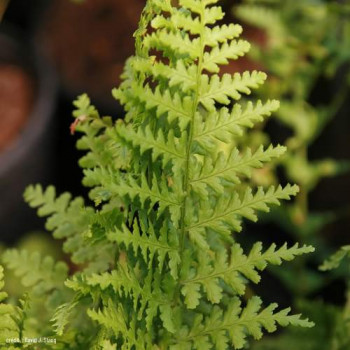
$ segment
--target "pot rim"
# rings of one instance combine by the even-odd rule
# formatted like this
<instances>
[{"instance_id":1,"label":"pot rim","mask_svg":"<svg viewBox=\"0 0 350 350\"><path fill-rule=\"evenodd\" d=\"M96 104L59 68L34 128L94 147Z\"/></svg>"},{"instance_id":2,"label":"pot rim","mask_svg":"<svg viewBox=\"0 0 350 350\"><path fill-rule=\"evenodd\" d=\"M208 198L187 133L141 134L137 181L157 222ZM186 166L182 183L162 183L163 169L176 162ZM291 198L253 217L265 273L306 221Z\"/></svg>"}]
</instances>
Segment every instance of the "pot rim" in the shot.
<instances>
[{"instance_id":1,"label":"pot rim","mask_svg":"<svg viewBox=\"0 0 350 350\"><path fill-rule=\"evenodd\" d=\"M34 97L32 108L21 132L12 141L7 148L0 152L0 179L9 174L27 153L31 151L37 140L47 129L55 110L58 90L56 74L51 66L41 53L39 48L30 43L25 45L29 48L30 52L22 52L29 58L26 63L30 65L29 68L34 72L31 76L37 88ZM0 36L3 36L11 44L16 48L23 42L23 35L15 28L7 28L1 29ZM27 67L23 67L25 71Z\"/></svg>"}]
</instances>

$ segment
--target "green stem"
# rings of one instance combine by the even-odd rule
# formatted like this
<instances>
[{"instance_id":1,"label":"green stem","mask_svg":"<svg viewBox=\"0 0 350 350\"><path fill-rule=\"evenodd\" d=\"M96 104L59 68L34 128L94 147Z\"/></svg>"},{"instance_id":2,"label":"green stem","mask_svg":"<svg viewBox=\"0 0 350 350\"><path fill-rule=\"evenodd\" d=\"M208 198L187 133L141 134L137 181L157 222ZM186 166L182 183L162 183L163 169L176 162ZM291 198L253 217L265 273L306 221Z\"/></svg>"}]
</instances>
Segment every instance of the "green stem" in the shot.
<instances>
[{"instance_id":1,"label":"green stem","mask_svg":"<svg viewBox=\"0 0 350 350\"><path fill-rule=\"evenodd\" d=\"M189 167L190 161L191 151L193 140L193 125L196 112L198 107L199 99L199 95L201 75L202 69L203 55L200 55L198 62L197 71L197 77L196 90L192 109L191 118L190 130L186 150L185 172L184 181L184 196L183 203L181 211L181 229L180 250L181 257L184 250L184 245L186 230L185 220L186 208L186 200L189 195L190 191ZM203 52L204 51L202 38L203 36L203 14L201 14L200 17L201 18L202 30L200 34L200 44Z\"/></svg>"},{"instance_id":2,"label":"green stem","mask_svg":"<svg viewBox=\"0 0 350 350\"><path fill-rule=\"evenodd\" d=\"M193 104L192 109L190 126L189 135L187 143L186 152L185 171L183 189L184 187L184 197L182 206L181 210L181 214L180 225L181 225L180 232L181 232L179 250L181 262L183 258L185 242L186 230L185 218L187 207L187 199L190 194L190 187L189 170L191 151L193 140L193 124L195 119L195 115L197 111L199 100L199 96L201 77L203 61L203 54L201 54L198 60L197 71L197 79L195 95L193 99ZM203 20L203 13L200 14L200 19L202 26L201 33L199 34L200 40L201 51L204 52L203 37L203 31L204 27ZM176 300L180 303L180 290L181 286L179 282L175 295Z\"/></svg>"}]
</instances>

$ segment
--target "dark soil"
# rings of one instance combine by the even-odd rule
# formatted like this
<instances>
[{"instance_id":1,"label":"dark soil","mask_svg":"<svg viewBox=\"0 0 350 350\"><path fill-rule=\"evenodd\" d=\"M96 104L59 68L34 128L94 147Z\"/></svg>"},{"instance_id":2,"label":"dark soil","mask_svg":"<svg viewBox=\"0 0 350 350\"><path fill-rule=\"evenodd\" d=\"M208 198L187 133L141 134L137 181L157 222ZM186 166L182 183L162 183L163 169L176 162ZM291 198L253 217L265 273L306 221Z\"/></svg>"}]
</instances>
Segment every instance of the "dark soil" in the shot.
<instances>
[{"instance_id":1,"label":"dark soil","mask_svg":"<svg viewBox=\"0 0 350 350\"><path fill-rule=\"evenodd\" d=\"M26 73L19 67L7 64L0 65L0 152L10 146L19 135L25 125L31 110L34 96L33 89L33 82L27 73Z\"/></svg>"},{"instance_id":2,"label":"dark soil","mask_svg":"<svg viewBox=\"0 0 350 350\"><path fill-rule=\"evenodd\" d=\"M89 0L79 4L64 0L55 0L46 16L46 20L39 34L39 39L55 63L63 81L64 86L68 89L69 93L75 93L87 92L94 98L104 101L111 96L111 89L118 85L120 76L126 59L134 53L134 45L133 34L137 27L140 14L145 3L145 0Z\"/></svg>"}]
</instances>

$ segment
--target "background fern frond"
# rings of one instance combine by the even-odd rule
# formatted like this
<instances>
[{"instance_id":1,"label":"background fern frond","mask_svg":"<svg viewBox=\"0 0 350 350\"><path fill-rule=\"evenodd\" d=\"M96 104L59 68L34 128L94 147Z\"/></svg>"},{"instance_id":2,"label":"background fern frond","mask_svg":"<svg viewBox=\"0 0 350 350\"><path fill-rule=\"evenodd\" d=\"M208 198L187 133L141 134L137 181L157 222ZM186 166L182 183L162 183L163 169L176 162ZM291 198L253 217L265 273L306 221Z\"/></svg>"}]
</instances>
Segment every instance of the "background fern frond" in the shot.
<instances>
[{"instance_id":1,"label":"background fern frond","mask_svg":"<svg viewBox=\"0 0 350 350\"><path fill-rule=\"evenodd\" d=\"M18 317L19 310L16 306L9 304L4 303L4 300L8 297L7 293L3 291L4 285L4 269L0 264L0 343L5 344L7 339L14 338L19 338L20 334L20 330L18 324L16 320Z\"/></svg>"},{"instance_id":2,"label":"background fern frond","mask_svg":"<svg viewBox=\"0 0 350 350\"><path fill-rule=\"evenodd\" d=\"M338 268L341 263L346 257L350 257L350 246L344 246L335 253L320 266L320 270L325 271L332 270Z\"/></svg>"}]
</instances>

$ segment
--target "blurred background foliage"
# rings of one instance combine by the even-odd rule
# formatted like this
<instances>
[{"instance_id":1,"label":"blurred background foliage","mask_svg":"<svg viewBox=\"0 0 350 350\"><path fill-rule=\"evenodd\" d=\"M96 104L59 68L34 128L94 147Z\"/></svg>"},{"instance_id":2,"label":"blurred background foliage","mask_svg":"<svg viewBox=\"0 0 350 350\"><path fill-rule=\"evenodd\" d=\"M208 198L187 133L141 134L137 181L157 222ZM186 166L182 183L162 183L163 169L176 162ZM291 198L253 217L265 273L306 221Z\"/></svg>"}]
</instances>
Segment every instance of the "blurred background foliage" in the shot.
<instances>
[{"instance_id":1,"label":"blurred background foliage","mask_svg":"<svg viewBox=\"0 0 350 350\"><path fill-rule=\"evenodd\" d=\"M336 178L343 174L343 186L349 186L348 172L350 163L343 157L343 153L336 154L319 152L317 145L320 139L324 142L323 133L326 128L336 123L349 98L350 74L350 8L348 4L338 1L290 0L247 0L233 8L233 13L242 23L251 26L250 36L256 43L250 53L251 60L259 64L269 75L269 79L259 93L259 97L265 99L272 96L281 101L281 108L275 115L272 124L262 126L261 132L268 135L273 140L287 144L288 153L272 172L271 181L276 176L288 182L298 183L301 191L293 203L276 209L265 217L266 222L273 222L290 240L315 245L316 253L290 264L283 269L269 269L285 287L297 308L316 322L317 326L309 332L291 329L279 337L258 342L253 349L350 349L350 338L348 302L348 292L343 291L345 301L341 302L335 297L332 304L325 301L332 292L326 289L342 276L346 281L350 278L348 269L339 269L324 275L317 268L332 251L331 242L324 232L343 216L349 215L349 204L348 199L322 210L313 204L312 192L319 187L323 191L332 191L332 188L322 187L324 178ZM350 232L342 232L342 239L346 240Z\"/></svg>"},{"instance_id":2,"label":"blurred background foliage","mask_svg":"<svg viewBox=\"0 0 350 350\"><path fill-rule=\"evenodd\" d=\"M251 59L259 63L269 74L269 78L258 96L264 99L273 96L281 101L281 107L274 116L277 124L285 134L283 138L269 129L269 125L263 126L263 132L276 141L282 142L288 146L288 152L276 169L274 175L282 176L286 181L296 183L300 186L301 190L294 203L278 209L265 219L273 221L296 240L306 244L312 244L318 247L318 254L313 254L313 265L319 265L328 254L327 244L319 234L323 227L335 220L343 213L344 208L333 208L327 211L315 211L310 204L310 195L324 178L337 176L348 172L350 164L349 160L341 160L329 157L314 159L310 157L310 149L316 140L321 137L324 130L337 116L349 96L350 76L349 72L350 52L350 12L346 13L347 6L337 2L315 1L246 0L243 4L234 8L234 12L239 19L255 28L263 38L251 51ZM324 279L314 274L312 270L308 271L306 261L303 265L292 269L289 273L284 268L279 277L283 279L295 296L301 297L315 292L324 284ZM323 79L332 86L321 96L315 97L319 88L326 85ZM297 278L301 283L294 283Z\"/></svg>"}]
</instances>

